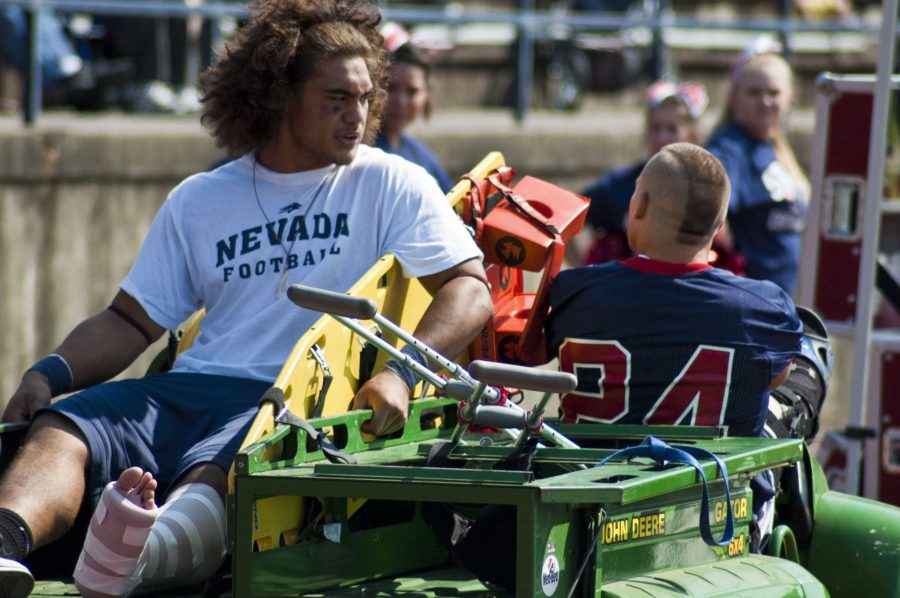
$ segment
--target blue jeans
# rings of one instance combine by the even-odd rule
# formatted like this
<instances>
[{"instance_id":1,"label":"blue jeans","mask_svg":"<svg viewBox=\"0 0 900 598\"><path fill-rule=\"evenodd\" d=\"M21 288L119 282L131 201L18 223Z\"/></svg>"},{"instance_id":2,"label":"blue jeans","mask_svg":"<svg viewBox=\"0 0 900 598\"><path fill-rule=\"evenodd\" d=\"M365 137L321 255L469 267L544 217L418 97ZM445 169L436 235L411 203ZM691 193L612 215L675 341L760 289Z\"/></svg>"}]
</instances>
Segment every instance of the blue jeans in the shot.
<instances>
[{"instance_id":1,"label":"blue jeans","mask_svg":"<svg viewBox=\"0 0 900 598\"><path fill-rule=\"evenodd\" d=\"M38 12L39 26L39 40L40 58L43 87L44 91L53 91L65 78L77 73L80 67L80 60L56 15L46 10ZM28 51L26 41L27 26L24 10L15 6L7 6L0 9L0 61L10 64L21 73L25 72Z\"/></svg>"}]
</instances>

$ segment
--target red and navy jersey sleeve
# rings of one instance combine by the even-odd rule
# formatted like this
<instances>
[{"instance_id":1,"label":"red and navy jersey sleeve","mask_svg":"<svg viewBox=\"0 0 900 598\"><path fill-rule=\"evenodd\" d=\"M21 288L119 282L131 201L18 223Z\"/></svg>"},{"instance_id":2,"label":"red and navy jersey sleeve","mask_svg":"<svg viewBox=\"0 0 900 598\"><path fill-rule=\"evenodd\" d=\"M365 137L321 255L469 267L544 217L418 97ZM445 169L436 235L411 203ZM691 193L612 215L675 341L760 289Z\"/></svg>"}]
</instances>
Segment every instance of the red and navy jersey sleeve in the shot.
<instances>
[{"instance_id":1,"label":"red and navy jersey sleeve","mask_svg":"<svg viewBox=\"0 0 900 598\"><path fill-rule=\"evenodd\" d=\"M681 272L635 268L636 263L659 263L636 258L626 261L560 272L551 293L551 310L546 329L549 348L558 354L561 368L578 376L578 388L562 399L563 417L568 421L595 421L617 423L727 425L731 435L756 435L761 431L768 403L768 387L774 377L786 368L799 348L801 327L791 300L775 284L741 278L722 270L704 268Z\"/></svg>"}]
</instances>

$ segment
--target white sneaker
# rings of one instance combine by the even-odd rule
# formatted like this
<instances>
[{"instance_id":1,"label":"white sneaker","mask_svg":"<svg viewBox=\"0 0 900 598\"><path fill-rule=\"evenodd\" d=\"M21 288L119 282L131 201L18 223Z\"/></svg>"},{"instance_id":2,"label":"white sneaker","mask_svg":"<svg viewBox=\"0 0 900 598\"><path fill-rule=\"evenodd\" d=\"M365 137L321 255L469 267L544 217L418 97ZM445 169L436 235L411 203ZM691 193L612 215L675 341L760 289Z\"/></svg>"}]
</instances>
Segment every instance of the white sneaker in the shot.
<instances>
[{"instance_id":1,"label":"white sneaker","mask_svg":"<svg viewBox=\"0 0 900 598\"><path fill-rule=\"evenodd\" d=\"M11 559L0 557L0 595L4 598L27 598L30 594L34 585L34 580L32 574L23 564Z\"/></svg>"}]
</instances>

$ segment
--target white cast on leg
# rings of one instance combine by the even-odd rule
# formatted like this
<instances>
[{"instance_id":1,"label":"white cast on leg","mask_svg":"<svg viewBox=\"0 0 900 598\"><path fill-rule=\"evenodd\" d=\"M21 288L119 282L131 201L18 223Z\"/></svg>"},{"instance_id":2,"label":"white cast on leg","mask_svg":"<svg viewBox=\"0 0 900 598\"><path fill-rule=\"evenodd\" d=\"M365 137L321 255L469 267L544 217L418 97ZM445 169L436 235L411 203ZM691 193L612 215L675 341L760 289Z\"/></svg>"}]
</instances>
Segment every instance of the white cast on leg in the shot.
<instances>
[{"instance_id":1,"label":"white cast on leg","mask_svg":"<svg viewBox=\"0 0 900 598\"><path fill-rule=\"evenodd\" d=\"M221 497L211 486L200 483L189 483L173 490L153 526L145 549L141 557L143 568L139 590L155 589L200 583L216 572L223 562L226 553L225 510Z\"/></svg>"}]
</instances>

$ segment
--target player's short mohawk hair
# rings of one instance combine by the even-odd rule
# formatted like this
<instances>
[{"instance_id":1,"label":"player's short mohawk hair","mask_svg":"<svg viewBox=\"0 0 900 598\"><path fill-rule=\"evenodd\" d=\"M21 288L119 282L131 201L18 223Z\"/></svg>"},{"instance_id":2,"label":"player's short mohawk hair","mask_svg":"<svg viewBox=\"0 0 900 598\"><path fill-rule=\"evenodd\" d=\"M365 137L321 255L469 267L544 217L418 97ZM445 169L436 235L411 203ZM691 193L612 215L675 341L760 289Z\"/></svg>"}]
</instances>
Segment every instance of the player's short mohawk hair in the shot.
<instances>
[{"instance_id":1,"label":"player's short mohawk hair","mask_svg":"<svg viewBox=\"0 0 900 598\"><path fill-rule=\"evenodd\" d=\"M684 216L677 233L677 241L689 244L693 244L710 237L715 233L723 219L730 188L728 176L720 161L708 151L697 145L689 143L676 143L665 146L660 152L660 160L673 163L683 183Z\"/></svg>"},{"instance_id":2,"label":"player's short mohawk hair","mask_svg":"<svg viewBox=\"0 0 900 598\"><path fill-rule=\"evenodd\" d=\"M376 92L370 102L365 141L372 141L378 129L385 102L388 59L379 30L382 14L370 0L258 0L249 7L250 19L226 46L218 61L203 74L203 123L210 129L218 144L233 156L257 150L270 140L275 133L292 96L303 83L315 75L322 61L336 57L344 58L361 57L366 63Z\"/></svg>"}]
</instances>

